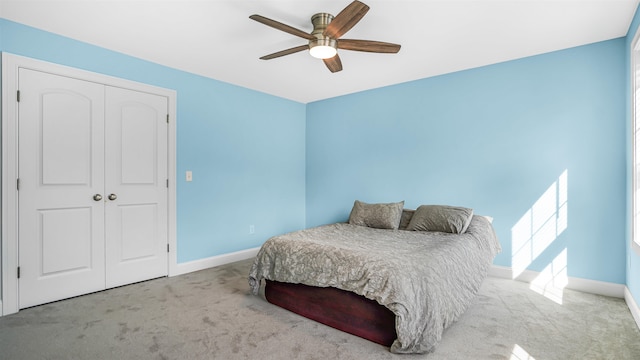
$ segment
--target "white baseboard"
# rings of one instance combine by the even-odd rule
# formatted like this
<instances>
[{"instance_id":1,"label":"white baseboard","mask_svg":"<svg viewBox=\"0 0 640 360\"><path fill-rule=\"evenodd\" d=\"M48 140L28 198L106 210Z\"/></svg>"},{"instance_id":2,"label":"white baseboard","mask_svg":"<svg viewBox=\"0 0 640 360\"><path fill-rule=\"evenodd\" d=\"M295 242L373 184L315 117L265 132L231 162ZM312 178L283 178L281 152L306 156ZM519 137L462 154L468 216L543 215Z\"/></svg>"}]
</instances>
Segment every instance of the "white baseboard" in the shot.
<instances>
[{"instance_id":1,"label":"white baseboard","mask_svg":"<svg viewBox=\"0 0 640 360\"><path fill-rule=\"evenodd\" d=\"M636 323L636 324L640 329L640 309L634 299L631 293L627 287L625 287L624 292L624 298Z\"/></svg>"},{"instance_id":2,"label":"white baseboard","mask_svg":"<svg viewBox=\"0 0 640 360\"><path fill-rule=\"evenodd\" d=\"M177 264L175 269L175 273L170 274L170 276L175 276L206 269L226 264L251 258L256 256L260 248L260 247L253 248L226 254L211 257Z\"/></svg>"},{"instance_id":3,"label":"white baseboard","mask_svg":"<svg viewBox=\"0 0 640 360\"><path fill-rule=\"evenodd\" d=\"M497 265L492 265L489 269L488 275L493 277L507 279L512 279L512 272L511 268Z\"/></svg>"},{"instance_id":4,"label":"white baseboard","mask_svg":"<svg viewBox=\"0 0 640 360\"><path fill-rule=\"evenodd\" d=\"M625 286L626 285L600 281L573 277L569 277L566 288L583 292L619 298L625 298ZM492 266L489 270L489 276L509 279L513 279L512 268L495 265ZM530 283L541 274L538 272L529 270L525 270L518 276L514 280Z\"/></svg>"}]
</instances>

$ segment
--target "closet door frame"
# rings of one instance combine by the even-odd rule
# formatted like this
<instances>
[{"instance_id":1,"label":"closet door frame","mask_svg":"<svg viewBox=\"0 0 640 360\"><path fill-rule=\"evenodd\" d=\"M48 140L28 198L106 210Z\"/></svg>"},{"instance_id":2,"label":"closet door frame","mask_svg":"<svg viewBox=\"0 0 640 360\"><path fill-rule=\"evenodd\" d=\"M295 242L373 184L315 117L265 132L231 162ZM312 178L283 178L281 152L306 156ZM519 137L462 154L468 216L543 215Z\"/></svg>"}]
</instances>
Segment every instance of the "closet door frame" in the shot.
<instances>
[{"instance_id":1,"label":"closet door frame","mask_svg":"<svg viewBox=\"0 0 640 360\"><path fill-rule=\"evenodd\" d=\"M167 226L169 248L168 261L168 276L178 275L176 243L176 103L177 95L176 91L87 71L3 52L2 57L2 118L1 125L2 147L2 177L0 193L1 211L0 284L0 316L11 314L19 311L19 284L17 276L18 260L18 191L17 187L18 169L18 128L17 123L18 113L17 108L18 74L20 67L107 85L160 95L168 98L168 111L169 115L168 136L168 214Z\"/></svg>"}]
</instances>

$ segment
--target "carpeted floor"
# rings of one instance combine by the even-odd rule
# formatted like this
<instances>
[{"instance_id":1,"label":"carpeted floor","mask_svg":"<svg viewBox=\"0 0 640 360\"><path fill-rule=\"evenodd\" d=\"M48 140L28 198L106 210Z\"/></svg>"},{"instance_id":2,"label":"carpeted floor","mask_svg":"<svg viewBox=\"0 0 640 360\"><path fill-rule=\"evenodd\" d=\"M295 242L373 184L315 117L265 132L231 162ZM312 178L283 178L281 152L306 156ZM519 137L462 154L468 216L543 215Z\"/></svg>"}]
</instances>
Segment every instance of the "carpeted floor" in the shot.
<instances>
[{"instance_id":1,"label":"carpeted floor","mask_svg":"<svg viewBox=\"0 0 640 360\"><path fill-rule=\"evenodd\" d=\"M560 305L531 290L526 283L490 277L485 281L475 302L456 324L446 331L442 341L434 353L421 355L393 355L387 348L314 322L270 304L261 296L250 295L247 280L251 259L172 278L162 278L23 310L18 313L0 318L0 359L338 359L425 359L429 360L458 359L562 360L573 359L640 359L640 332L623 300L565 290Z\"/></svg>"}]
</instances>

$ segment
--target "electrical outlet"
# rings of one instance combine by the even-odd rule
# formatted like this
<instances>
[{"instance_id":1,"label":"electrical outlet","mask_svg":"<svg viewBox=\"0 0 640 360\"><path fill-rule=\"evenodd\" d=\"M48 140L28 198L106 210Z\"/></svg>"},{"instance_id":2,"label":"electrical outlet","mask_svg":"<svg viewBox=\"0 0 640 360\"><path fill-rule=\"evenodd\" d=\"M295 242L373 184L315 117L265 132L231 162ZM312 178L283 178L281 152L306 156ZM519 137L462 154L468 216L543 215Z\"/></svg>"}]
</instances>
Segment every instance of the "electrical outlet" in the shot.
<instances>
[{"instance_id":1,"label":"electrical outlet","mask_svg":"<svg viewBox=\"0 0 640 360\"><path fill-rule=\"evenodd\" d=\"M191 182L193 178L192 175L192 171L186 171L186 180L187 182Z\"/></svg>"},{"instance_id":2,"label":"electrical outlet","mask_svg":"<svg viewBox=\"0 0 640 360\"><path fill-rule=\"evenodd\" d=\"M249 225L249 234L254 234L255 232L255 226L253 225Z\"/></svg>"}]
</instances>

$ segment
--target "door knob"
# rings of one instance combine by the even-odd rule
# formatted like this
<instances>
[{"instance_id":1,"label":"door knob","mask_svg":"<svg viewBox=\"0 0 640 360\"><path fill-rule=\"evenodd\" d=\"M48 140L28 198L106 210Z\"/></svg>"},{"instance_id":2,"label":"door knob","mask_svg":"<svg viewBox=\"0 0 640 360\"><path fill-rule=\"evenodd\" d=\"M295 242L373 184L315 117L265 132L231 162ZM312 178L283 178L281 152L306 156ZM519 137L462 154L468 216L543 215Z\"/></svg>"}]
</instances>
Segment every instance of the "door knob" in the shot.
<instances>
[{"instance_id":1,"label":"door knob","mask_svg":"<svg viewBox=\"0 0 640 360\"><path fill-rule=\"evenodd\" d=\"M95 201L99 201L102 200L102 195L98 194L96 194L93 196L93 200Z\"/></svg>"},{"instance_id":2,"label":"door knob","mask_svg":"<svg viewBox=\"0 0 640 360\"><path fill-rule=\"evenodd\" d=\"M108 194L108 199L112 201L117 199L117 195L115 194L110 194L109 196Z\"/></svg>"}]
</instances>

